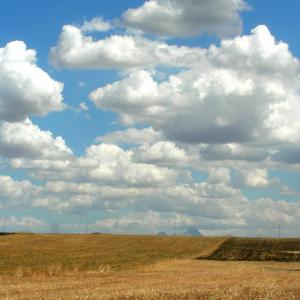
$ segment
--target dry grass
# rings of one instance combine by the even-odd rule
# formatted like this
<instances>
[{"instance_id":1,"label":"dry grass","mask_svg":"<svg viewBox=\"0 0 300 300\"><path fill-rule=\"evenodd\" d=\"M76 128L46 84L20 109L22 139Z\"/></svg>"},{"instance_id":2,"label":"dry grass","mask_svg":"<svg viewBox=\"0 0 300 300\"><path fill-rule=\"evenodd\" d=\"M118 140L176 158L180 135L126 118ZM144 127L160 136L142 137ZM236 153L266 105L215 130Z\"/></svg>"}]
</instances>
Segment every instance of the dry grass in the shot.
<instances>
[{"instance_id":1,"label":"dry grass","mask_svg":"<svg viewBox=\"0 0 300 300\"><path fill-rule=\"evenodd\" d=\"M160 262L139 270L112 272L88 272L50 277L41 276L25 278L1 277L0 298L5 299L125 299L256 299L300 299L300 263L243 262L224 262L192 260L182 259L184 260L169 260L165 262Z\"/></svg>"},{"instance_id":2,"label":"dry grass","mask_svg":"<svg viewBox=\"0 0 300 300\"><path fill-rule=\"evenodd\" d=\"M46 235L26 234L15 234L15 235L0 236L0 275L9 275L30 276L37 274L47 274L50 276L57 273L66 273L76 271L112 271L127 270L154 263L163 259L184 258L191 258L202 255L207 255L219 247L226 239L225 237L205 238L180 237L139 236L111 235L101 235L97 234L85 235L70 235L50 234Z\"/></svg>"}]
</instances>

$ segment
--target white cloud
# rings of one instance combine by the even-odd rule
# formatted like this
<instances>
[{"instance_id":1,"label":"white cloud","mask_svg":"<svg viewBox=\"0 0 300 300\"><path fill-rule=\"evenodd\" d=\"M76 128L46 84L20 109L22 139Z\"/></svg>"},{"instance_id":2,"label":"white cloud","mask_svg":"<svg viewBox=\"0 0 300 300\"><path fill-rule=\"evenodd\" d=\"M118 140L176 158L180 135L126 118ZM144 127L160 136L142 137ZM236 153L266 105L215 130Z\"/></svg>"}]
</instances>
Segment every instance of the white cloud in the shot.
<instances>
[{"instance_id":1,"label":"white cloud","mask_svg":"<svg viewBox=\"0 0 300 300\"><path fill-rule=\"evenodd\" d=\"M81 102L79 106L79 108L83 111L88 111L89 109L85 102Z\"/></svg>"},{"instance_id":2,"label":"white cloud","mask_svg":"<svg viewBox=\"0 0 300 300\"><path fill-rule=\"evenodd\" d=\"M300 215L300 207L297 202L279 201L268 199L248 200L239 189L231 185L230 170L223 168L211 169L207 182L183 184L173 182L163 186L155 185L145 186L143 180L133 185L129 182L125 183L122 178L117 178L119 183L115 185L113 181L107 181L100 178L95 182L91 177L84 184L78 177L73 181L67 181L63 169L60 181L48 181L44 186L36 187L26 181L15 181L8 177L0 177L1 184L0 192L1 208L25 205L53 210L63 213L84 213L90 211L100 210L107 212L107 219L97 221L92 228L117 232L155 232L161 230L171 231L176 220L178 229L183 230L190 227L204 228L207 233L221 232L228 234L244 234L249 233L254 235L263 227L265 234L270 234L275 226L279 223L287 230L291 232L297 228ZM88 165L91 172L96 161L105 168L110 166L104 163L102 159L96 159L95 148L89 161L82 161L77 167L84 170ZM109 158L117 164L124 159L123 154L117 149L108 148L110 154L114 149L115 153ZM248 180L249 185L257 187L261 185L262 179L258 182L253 171ZM265 179L264 172L256 172L261 178ZM114 216L120 215L120 217L110 217L110 211L114 211ZM124 215L124 209L131 212L129 215ZM120 154L121 158L116 159L116 155Z\"/></svg>"},{"instance_id":3,"label":"white cloud","mask_svg":"<svg viewBox=\"0 0 300 300\"><path fill-rule=\"evenodd\" d=\"M10 176L0 176L0 208L4 209L8 207L16 207L20 208L21 207L30 205L32 200L37 197L40 191L40 188L31 184L28 180L18 181L13 180Z\"/></svg>"},{"instance_id":4,"label":"white cloud","mask_svg":"<svg viewBox=\"0 0 300 300\"><path fill-rule=\"evenodd\" d=\"M283 236L296 236L298 233L298 220L300 216L300 207L298 203L282 201L275 201L268 198L261 198L261 199L236 203L236 210L233 202L230 208L230 212L228 216L221 215L219 210L219 217L205 216L204 211L200 212L200 207L205 210L205 206L200 204L194 215L187 212L162 212L150 210L146 212L136 212L125 215L99 220L93 225L98 229L111 232L124 232L155 233L163 230L169 233L174 233L174 225L176 221L177 233L183 233L187 228L194 227L206 234L221 235L256 236L260 235L269 236L278 236L278 224L281 224L281 232ZM210 203L212 212L222 206L222 203ZM223 206L226 207L227 203L224 201Z\"/></svg>"},{"instance_id":5,"label":"white cloud","mask_svg":"<svg viewBox=\"0 0 300 300\"><path fill-rule=\"evenodd\" d=\"M232 39L225 39L221 41L221 46L217 47L213 45L209 48L208 56L212 63L218 67L223 68L250 72L259 75L263 78L271 74L272 83L269 88L273 88L278 93L282 93L282 84L276 87L273 83L273 80L277 79L280 81L284 79L284 76L291 75L296 75L299 71L299 61L291 53L287 44L281 41L276 41L274 35L273 37L266 25L259 25L251 31L251 35L239 36ZM292 78L290 85L294 84L297 78Z\"/></svg>"},{"instance_id":6,"label":"white cloud","mask_svg":"<svg viewBox=\"0 0 300 300\"><path fill-rule=\"evenodd\" d=\"M112 25L108 22L104 21L102 17L95 17L89 21L85 21L81 27L81 30L84 32L104 32L109 31L112 27Z\"/></svg>"},{"instance_id":7,"label":"white cloud","mask_svg":"<svg viewBox=\"0 0 300 300\"><path fill-rule=\"evenodd\" d=\"M123 15L123 19L125 24L130 27L162 36L173 37L187 37L199 35L205 33L223 36L234 35L239 34L242 28L242 21L239 15L241 11L246 10L248 6L245 1L241 0L188 0L151 0L145 2L142 6L135 9L128 9Z\"/></svg>"},{"instance_id":8,"label":"white cloud","mask_svg":"<svg viewBox=\"0 0 300 300\"><path fill-rule=\"evenodd\" d=\"M208 179L208 183L213 184L220 184L224 183L229 184L231 180L231 177L230 170L221 167L219 168L215 168L210 170Z\"/></svg>"},{"instance_id":9,"label":"white cloud","mask_svg":"<svg viewBox=\"0 0 300 300\"><path fill-rule=\"evenodd\" d=\"M27 49L25 43L20 41L15 41L7 44L4 48L0 48L0 120L11 121L11 122L24 120L30 115L42 116L52 111L61 111L64 106L62 102L63 98L61 93L63 89L63 84L54 80L45 72L36 65L36 51Z\"/></svg>"},{"instance_id":10,"label":"white cloud","mask_svg":"<svg viewBox=\"0 0 300 300\"><path fill-rule=\"evenodd\" d=\"M16 158L16 157L48 160L53 159L57 160L72 159L72 151L66 145L62 137L53 137L52 133L48 131L43 131L37 126L32 123L29 119L22 122L12 123L6 122L0 123L0 155L5 157Z\"/></svg>"},{"instance_id":11,"label":"white cloud","mask_svg":"<svg viewBox=\"0 0 300 300\"><path fill-rule=\"evenodd\" d=\"M268 226L277 227L279 223L284 226L291 226L296 228L296 224L299 220L300 208L299 203L288 202L284 201L274 201L269 198L263 198L248 204L247 209L243 213L243 217L247 219L250 226L251 222L255 222L255 227L263 226L270 227Z\"/></svg>"},{"instance_id":12,"label":"white cloud","mask_svg":"<svg viewBox=\"0 0 300 300\"><path fill-rule=\"evenodd\" d=\"M271 182L268 177L268 170L266 169L261 169L247 168L249 169L238 170L237 179L239 185L241 186L245 186L255 188L261 188L269 186Z\"/></svg>"},{"instance_id":13,"label":"white cloud","mask_svg":"<svg viewBox=\"0 0 300 300\"><path fill-rule=\"evenodd\" d=\"M35 186L27 180L18 181L6 176L0 176L0 208L5 209L15 207L30 206L70 213L82 213L97 209L122 214L123 210L137 212L119 220L112 218L97 222L95 226L112 226L120 230L130 230L136 226L143 228L170 228L172 216L183 226L201 228L201 222L207 231L225 228L229 233L253 229L253 221L258 226L273 226L278 222L295 229L300 210L298 203L268 199L248 200L239 188L246 186L253 188L270 187L274 182L268 178L267 164L270 160L292 164L299 163L300 110L298 90L300 81L299 62L289 51L287 45L274 39L265 26L258 26L250 35L222 41L220 47L212 46L206 50L182 48L131 36L114 36L98 41L84 35L81 29L69 25L64 27L58 46L51 51L60 66L75 68L126 68L163 64L173 66L188 66L189 70L182 70L166 79L156 77L154 71L136 70L121 80L98 89L90 94L90 99L100 108L117 112L124 125L140 124L148 127L143 129L131 128L113 132L96 139L103 144L89 146L83 156L76 158L61 137L55 137L48 131L43 131L26 118L31 114L42 115L50 111L62 109L61 84L55 82L35 65L35 52L27 49L20 41L10 44L0 50L0 79L4 78L6 82L0 92L0 119L0 156L11 158L10 165L14 168L27 170L29 176L42 180L41 186ZM198 183L186 174L193 169L210 170L207 181ZM42 224L32 218L17 221L20 227L37 227ZM281 192L297 197L288 187L282 187ZM231 177L231 172L239 177L238 185ZM79 106L81 110L88 110L86 103L82 102ZM41 73L47 80L40 83L37 79ZM9 86L7 79L11 74L13 86ZM221 163L216 160L223 160L224 169L216 167ZM111 143L127 144L124 149ZM232 164L232 160L248 161ZM18 99L14 102L8 103L8 99ZM12 119L9 115L19 116Z\"/></svg>"},{"instance_id":14,"label":"white cloud","mask_svg":"<svg viewBox=\"0 0 300 300\"><path fill-rule=\"evenodd\" d=\"M135 159L142 162L158 164L171 164L169 165L183 164L188 162L188 158L187 154L184 149L179 148L175 143L167 141L161 141L151 145L147 144L141 145L134 155Z\"/></svg>"},{"instance_id":15,"label":"white cloud","mask_svg":"<svg viewBox=\"0 0 300 300\"><path fill-rule=\"evenodd\" d=\"M40 229L45 227L46 223L43 221L39 219L35 218L31 216L20 217L10 216L11 217L1 218L0 220L0 224L5 224L6 231L10 232L15 231L27 229L25 230L40 230Z\"/></svg>"},{"instance_id":16,"label":"white cloud","mask_svg":"<svg viewBox=\"0 0 300 300\"><path fill-rule=\"evenodd\" d=\"M87 149L86 155L78 160L78 165L83 168L90 169L88 176L93 179L96 180L115 182L119 184L123 182L132 185L163 185L174 180L176 176L174 172L166 168L161 168L154 165L134 163L132 159L133 151L125 151L118 146L106 144L102 144L98 146L92 146Z\"/></svg>"},{"instance_id":17,"label":"white cloud","mask_svg":"<svg viewBox=\"0 0 300 300\"><path fill-rule=\"evenodd\" d=\"M289 158L296 162L299 151L300 123L299 119L300 111L298 89L300 82L300 72L298 59L293 57L285 43L276 41L265 26L257 26L250 35L237 37L231 40L224 40L219 48L215 46L210 47L204 55L204 59L190 69L171 76L165 81L156 81L150 72L143 70L139 70L130 74L124 79L97 89L90 94L90 98L98 108L117 112L122 123L127 126L141 123L150 125L156 130L162 132L166 139L191 144L208 144L199 151L204 158L211 159L228 159L263 160L270 156L275 160L287 162ZM289 151L294 155L285 155Z\"/></svg>"},{"instance_id":18,"label":"white cloud","mask_svg":"<svg viewBox=\"0 0 300 300\"><path fill-rule=\"evenodd\" d=\"M92 181L85 183L58 181L48 181L43 190L43 195L33 202L34 207L46 208L49 209L62 212L78 212L82 213L88 211L99 209L103 211L111 211L126 208L130 208L134 202L139 200L146 196L150 196L158 187L153 188L141 187L137 186L133 187L120 185L114 185L116 186L102 184L101 182L92 182Z\"/></svg>"},{"instance_id":19,"label":"white cloud","mask_svg":"<svg viewBox=\"0 0 300 300\"><path fill-rule=\"evenodd\" d=\"M112 35L103 39L95 40L90 36L84 35L80 28L70 25L65 25L62 30L57 46L51 48L50 53L50 60L53 66L59 68L82 69L104 69L123 68L152 67L158 65L176 66L185 67L193 64L196 58L201 56L201 50L196 48L194 49L186 47L171 46L161 42L153 41L138 36L120 35Z\"/></svg>"},{"instance_id":20,"label":"white cloud","mask_svg":"<svg viewBox=\"0 0 300 300\"><path fill-rule=\"evenodd\" d=\"M181 229L183 226L188 227L193 224L192 218L180 214L172 213L160 213L151 211L144 213L133 213L123 216L119 218L112 218L100 220L96 221L93 225L94 228L100 230L118 232L124 233L125 232L153 233L157 233L158 231L165 230L169 232L173 229L175 222L177 226Z\"/></svg>"},{"instance_id":21,"label":"white cloud","mask_svg":"<svg viewBox=\"0 0 300 300\"><path fill-rule=\"evenodd\" d=\"M288 186L284 185L283 184L280 188L280 193L281 195L294 196L300 196L300 193L294 190Z\"/></svg>"},{"instance_id":22,"label":"white cloud","mask_svg":"<svg viewBox=\"0 0 300 300\"><path fill-rule=\"evenodd\" d=\"M100 184L126 186L163 186L172 184L176 179L177 174L174 170L164 167L160 167L153 164L139 163L134 161L132 150L124 150L116 145L108 144L102 144L98 145L93 145L86 149L85 155L73 160L65 160L61 161L55 160L26 159L22 158L14 159L10 162L13 168L22 168L31 170L33 176L38 178L56 180L61 179L70 181L89 182L97 182Z\"/></svg>"},{"instance_id":23,"label":"white cloud","mask_svg":"<svg viewBox=\"0 0 300 300\"><path fill-rule=\"evenodd\" d=\"M108 143L112 143L137 144L154 143L162 139L162 137L161 133L156 131L151 127L147 128L139 129L135 128L131 128L124 130L117 131L111 132L103 136L97 137L96 141L101 142Z\"/></svg>"},{"instance_id":24,"label":"white cloud","mask_svg":"<svg viewBox=\"0 0 300 300\"><path fill-rule=\"evenodd\" d=\"M238 217L239 211L245 205L246 200L239 190L235 189L225 180L210 182L183 184L177 184L174 182L162 182L158 185L153 182L144 182L143 178L136 182L132 185L130 181L125 183L119 176L116 186L112 181L109 182L100 178L96 182L91 178L83 184L77 181L66 182L66 176L59 181L55 180L47 182L42 191L33 202L33 206L47 208L59 211L82 212L96 209L117 211L124 208L131 210L146 211L150 209L157 212L174 213L183 213L188 215L212 218L226 219L230 217ZM144 177L143 173L139 172L139 176Z\"/></svg>"}]
</instances>

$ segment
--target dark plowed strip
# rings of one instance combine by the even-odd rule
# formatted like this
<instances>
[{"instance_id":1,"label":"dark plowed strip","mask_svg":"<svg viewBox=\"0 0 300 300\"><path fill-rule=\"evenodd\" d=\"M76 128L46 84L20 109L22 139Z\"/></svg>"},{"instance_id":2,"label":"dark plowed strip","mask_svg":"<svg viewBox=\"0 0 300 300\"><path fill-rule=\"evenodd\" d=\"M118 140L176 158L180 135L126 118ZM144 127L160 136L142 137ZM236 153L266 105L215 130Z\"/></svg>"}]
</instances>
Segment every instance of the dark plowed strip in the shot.
<instances>
[{"instance_id":1,"label":"dark plowed strip","mask_svg":"<svg viewBox=\"0 0 300 300\"><path fill-rule=\"evenodd\" d=\"M300 239L294 239L290 238L282 239L258 238L229 238L217 249L210 255L205 257L199 257L199 259L221 260L236 261L280 261L284 262L295 261L300 261Z\"/></svg>"}]
</instances>

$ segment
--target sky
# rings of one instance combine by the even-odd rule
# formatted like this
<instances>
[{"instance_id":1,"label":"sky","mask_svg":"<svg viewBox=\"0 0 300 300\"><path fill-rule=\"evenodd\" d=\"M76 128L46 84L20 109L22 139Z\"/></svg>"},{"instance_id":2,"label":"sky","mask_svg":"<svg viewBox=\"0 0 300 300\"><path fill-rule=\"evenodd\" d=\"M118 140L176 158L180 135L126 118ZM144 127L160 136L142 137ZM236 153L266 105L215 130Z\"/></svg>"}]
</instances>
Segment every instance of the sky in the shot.
<instances>
[{"instance_id":1,"label":"sky","mask_svg":"<svg viewBox=\"0 0 300 300\"><path fill-rule=\"evenodd\" d=\"M171 234L180 234L193 227L207 235L278 236L279 225L281 236L300 236L300 190L299 183L300 161L300 65L299 20L297 13L300 8L298 1L242 0L131 0L74 1L68 0L2 0L0 4L0 230L16 231L81 233L94 232L155 234L162 231Z\"/></svg>"}]
</instances>

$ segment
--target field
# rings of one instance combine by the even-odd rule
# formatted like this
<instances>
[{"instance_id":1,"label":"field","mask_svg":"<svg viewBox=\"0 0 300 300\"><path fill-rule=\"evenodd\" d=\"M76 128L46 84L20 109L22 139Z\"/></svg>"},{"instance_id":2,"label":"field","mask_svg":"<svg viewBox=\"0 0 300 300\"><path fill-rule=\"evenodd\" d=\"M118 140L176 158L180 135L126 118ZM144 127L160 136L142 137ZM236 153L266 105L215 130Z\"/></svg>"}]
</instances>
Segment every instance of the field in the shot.
<instances>
[{"instance_id":1,"label":"field","mask_svg":"<svg viewBox=\"0 0 300 300\"><path fill-rule=\"evenodd\" d=\"M94 271L105 270L116 271L133 269L137 267L148 265L165 259L186 258L191 258L208 255L219 247L226 239L225 237L207 238L146 236L93 234L87 235L74 235L52 234L48 235L26 234L14 234L0 237L0 275L13 275L17 272L22 272L43 274L53 272L52 269L59 269L63 272L70 272L74 270L81 271Z\"/></svg>"},{"instance_id":2,"label":"field","mask_svg":"<svg viewBox=\"0 0 300 300\"><path fill-rule=\"evenodd\" d=\"M139 236L95 235L41 235L18 234L0 237L0 299L300 299L300 262L248 261L220 261L212 260L213 255L224 253L226 249L235 249L235 253L240 252L246 243L250 248L259 248L261 254L262 248L261 243L265 245L277 245L272 248L288 253L297 251L298 240L244 239L234 239L225 237L207 238Z\"/></svg>"},{"instance_id":3,"label":"field","mask_svg":"<svg viewBox=\"0 0 300 300\"><path fill-rule=\"evenodd\" d=\"M273 238L228 238L224 243L209 255L205 258L215 260L222 260L245 261L270 261L291 262L295 262L300 261L300 239L286 238L279 239Z\"/></svg>"}]
</instances>

